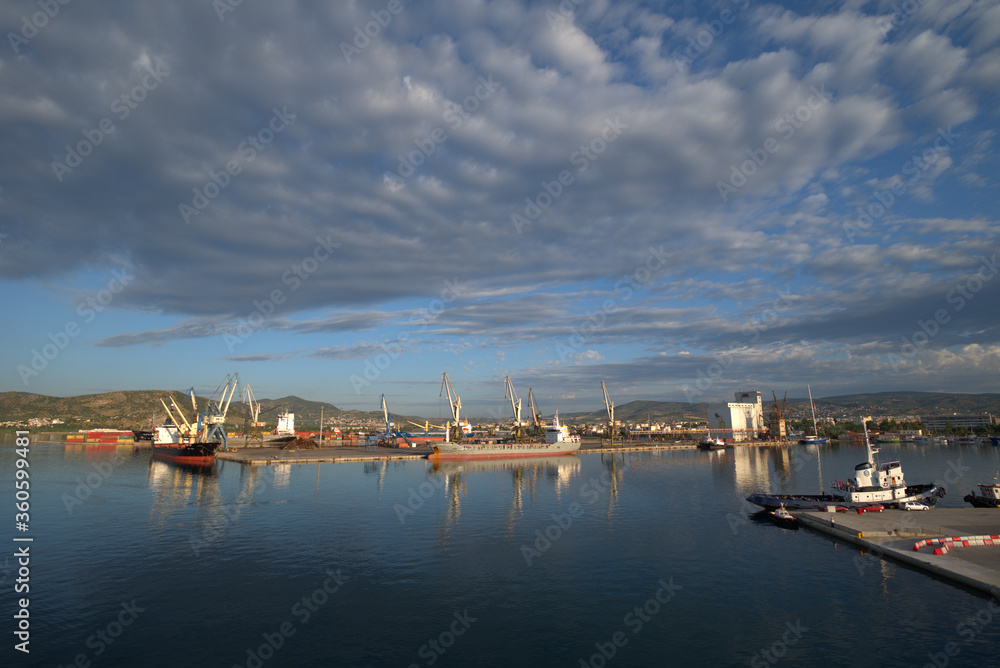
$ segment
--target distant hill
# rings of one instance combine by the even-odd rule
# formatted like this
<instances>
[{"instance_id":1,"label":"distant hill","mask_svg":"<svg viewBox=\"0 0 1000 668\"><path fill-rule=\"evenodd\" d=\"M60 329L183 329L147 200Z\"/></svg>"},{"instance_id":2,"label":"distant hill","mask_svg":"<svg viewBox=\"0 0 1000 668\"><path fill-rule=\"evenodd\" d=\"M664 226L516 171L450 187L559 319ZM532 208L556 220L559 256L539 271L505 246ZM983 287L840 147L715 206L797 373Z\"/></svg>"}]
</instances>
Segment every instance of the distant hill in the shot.
<instances>
[{"instance_id":1,"label":"distant hill","mask_svg":"<svg viewBox=\"0 0 1000 668\"><path fill-rule=\"evenodd\" d=\"M131 390L71 397L57 397L21 392L0 392L0 422L37 418L60 418L66 421L67 429L83 428L82 422L98 423L103 427L136 428L160 422L166 415L159 401L172 396L177 404L187 412L190 408L189 396L179 391L153 390ZM275 424L282 408L295 413L297 426L318 426L321 408L324 416L339 419L366 419L381 418L381 412L345 411L329 403L309 401L296 396L288 396L277 399L262 399L260 420ZM227 424L242 425L246 411L246 404L234 400L229 407ZM205 406L208 399L198 396L199 405Z\"/></svg>"},{"instance_id":2,"label":"distant hill","mask_svg":"<svg viewBox=\"0 0 1000 668\"><path fill-rule=\"evenodd\" d=\"M23 420L36 417L61 418L67 421L67 428L75 429L84 427L73 418L107 427L133 428L157 422L166 417L158 399L170 396L182 407L190 407L189 398L181 392L160 390L138 390L66 397L56 397L20 392L0 392L0 422ZM817 417L849 418L862 415L891 416L986 412L1000 416L1000 394L966 394L919 392L882 392L814 398ZM296 414L296 425L305 428L316 428L321 414L340 422L380 420L383 415L378 411L344 410L328 403L311 401L293 395L275 399L261 399L261 419L273 425L282 407ZM664 402L638 400L615 406L615 418L624 422L670 422L701 421L706 419L708 403ZM606 410L602 407L596 410L562 415L567 421L575 423L598 423L606 421ZM808 399L788 399L788 418L802 418L809 415ZM241 425L247 410L243 402L234 401L230 406L227 422L233 426ZM394 415L397 425L409 419L421 422L421 417ZM771 397L764 397L765 413L772 402ZM478 422L493 422L484 418L473 419ZM207 399L199 397L199 404L204 405Z\"/></svg>"},{"instance_id":3,"label":"distant hill","mask_svg":"<svg viewBox=\"0 0 1000 668\"><path fill-rule=\"evenodd\" d=\"M962 413L987 413L1000 416L1000 394L962 394L907 391L844 395L819 398L813 400L818 417L842 418L864 415L899 416ZM615 418L624 422L661 422L702 421L706 419L708 403L633 401L615 407ZM788 399L786 414L789 418L803 418L810 415L809 399ZM572 422L603 422L607 420L606 408L597 410L566 415ZM773 397L764 396L763 401L765 415L773 402Z\"/></svg>"},{"instance_id":4,"label":"distant hill","mask_svg":"<svg viewBox=\"0 0 1000 668\"><path fill-rule=\"evenodd\" d=\"M624 422L675 422L702 421L706 419L708 403L662 402L643 400L638 400L623 404L614 408L615 419ZM607 411L603 406L601 409L587 412L565 414L566 418L575 423L599 423L607 421Z\"/></svg>"},{"instance_id":5,"label":"distant hill","mask_svg":"<svg viewBox=\"0 0 1000 668\"><path fill-rule=\"evenodd\" d=\"M832 396L814 400L817 411L840 408L856 413L898 415L922 415L958 413L989 413L993 415L1000 415L1000 393L968 394L903 391ZM808 411L809 407L808 399L794 400L795 407ZM793 401L789 399L789 406L793 406Z\"/></svg>"}]
</instances>

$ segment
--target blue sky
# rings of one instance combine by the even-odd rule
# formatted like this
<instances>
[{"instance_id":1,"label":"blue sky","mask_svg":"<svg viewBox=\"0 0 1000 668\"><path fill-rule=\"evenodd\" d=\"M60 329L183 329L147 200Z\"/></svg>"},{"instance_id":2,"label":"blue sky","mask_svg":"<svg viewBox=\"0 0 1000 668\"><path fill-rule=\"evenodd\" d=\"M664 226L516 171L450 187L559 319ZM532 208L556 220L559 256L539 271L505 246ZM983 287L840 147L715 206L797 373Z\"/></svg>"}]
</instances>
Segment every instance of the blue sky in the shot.
<instances>
[{"instance_id":1,"label":"blue sky","mask_svg":"<svg viewBox=\"0 0 1000 668\"><path fill-rule=\"evenodd\" d=\"M447 414L438 391L446 370L471 415L505 414L503 376L510 375L522 399L532 387L544 413L600 408L602 379L619 405L633 399L718 401L751 387L796 396L898 390L993 392L1000 372L997 151L1000 74L1000 2L797 2L427 2L225 3L70 3L48 16L33 2L7 2L0 10L6 43L0 50L0 274L6 322L1 389L63 396L126 389L213 389L233 371L261 397L297 396L372 411L384 393L395 413Z\"/></svg>"}]
</instances>

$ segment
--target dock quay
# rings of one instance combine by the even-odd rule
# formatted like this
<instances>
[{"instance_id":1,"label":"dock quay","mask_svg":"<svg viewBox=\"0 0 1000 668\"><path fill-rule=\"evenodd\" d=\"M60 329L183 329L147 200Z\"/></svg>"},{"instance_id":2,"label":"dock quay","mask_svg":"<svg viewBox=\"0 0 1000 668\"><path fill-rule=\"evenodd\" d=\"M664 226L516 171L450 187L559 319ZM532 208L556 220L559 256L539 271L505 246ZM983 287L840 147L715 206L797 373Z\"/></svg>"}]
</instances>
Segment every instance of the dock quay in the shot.
<instances>
[{"instance_id":1,"label":"dock quay","mask_svg":"<svg viewBox=\"0 0 1000 668\"><path fill-rule=\"evenodd\" d=\"M1000 544L994 546L982 545L966 547L956 546L945 554L934 554L932 546L920 545L920 550L914 551L914 545L925 539L1000 534L1000 509L971 508L935 508L929 511L917 511L889 510L859 514L855 512L837 513L813 511L793 512L802 526L854 544L875 557L890 558L918 569L953 581L1000 599ZM858 562L859 571L864 570L864 562Z\"/></svg>"},{"instance_id":2,"label":"dock quay","mask_svg":"<svg viewBox=\"0 0 1000 668\"><path fill-rule=\"evenodd\" d=\"M312 449L282 450L278 447L243 447L236 443L229 451L217 451L216 459L255 465L287 464L296 463L325 463L418 459L427 457L432 451L430 446L411 448L376 447L359 445L344 446L340 445ZM592 442L585 442L577 454L587 454L621 452L675 450L694 450L698 446L692 442L662 443L642 441L608 447L602 446L596 439Z\"/></svg>"}]
</instances>

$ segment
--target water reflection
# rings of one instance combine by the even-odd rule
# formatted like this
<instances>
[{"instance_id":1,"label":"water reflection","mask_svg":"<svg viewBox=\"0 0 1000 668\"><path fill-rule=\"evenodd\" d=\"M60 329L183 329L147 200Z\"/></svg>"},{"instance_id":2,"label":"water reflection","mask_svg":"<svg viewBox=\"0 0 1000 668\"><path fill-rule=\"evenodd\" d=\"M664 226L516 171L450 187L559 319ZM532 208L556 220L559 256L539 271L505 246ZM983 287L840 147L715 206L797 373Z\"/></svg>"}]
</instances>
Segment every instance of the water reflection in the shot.
<instances>
[{"instance_id":1,"label":"water reflection","mask_svg":"<svg viewBox=\"0 0 1000 668\"><path fill-rule=\"evenodd\" d=\"M205 466L195 466L172 463L150 457L147 473L147 486L153 491L153 499L150 510L150 517L154 525L163 525L177 509L189 505L194 505L207 508L209 513L221 506L217 463Z\"/></svg>"},{"instance_id":2,"label":"water reflection","mask_svg":"<svg viewBox=\"0 0 1000 668\"><path fill-rule=\"evenodd\" d=\"M556 498L560 498L580 469L580 458L574 454L564 456L496 459L477 459L449 461L433 460L428 475L443 476L444 486L448 501L443 530L446 534L450 527L457 522L461 514L462 498L468 494L468 479L471 474L484 472L489 473L506 472L510 474L512 486L510 506L505 517L505 527L509 536L515 530L517 521L523 513L524 493L532 499L539 479L551 482L556 493Z\"/></svg>"}]
</instances>

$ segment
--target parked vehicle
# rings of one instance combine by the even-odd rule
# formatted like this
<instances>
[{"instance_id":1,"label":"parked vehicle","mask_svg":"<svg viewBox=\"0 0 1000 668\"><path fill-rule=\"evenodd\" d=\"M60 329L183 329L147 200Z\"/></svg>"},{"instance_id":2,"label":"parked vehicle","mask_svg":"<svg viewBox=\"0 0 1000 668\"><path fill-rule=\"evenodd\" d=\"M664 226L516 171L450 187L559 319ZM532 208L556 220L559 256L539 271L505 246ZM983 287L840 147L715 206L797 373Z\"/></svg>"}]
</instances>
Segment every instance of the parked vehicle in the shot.
<instances>
[{"instance_id":1,"label":"parked vehicle","mask_svg":"<svg viewBox=\"0 0 1000 668\"><path fill-rule=\"evenodd\" d=\"M923 511L930 510L930 506L919 502L911 501L909 502L905 502L901 505L901 509L908 511Z\"/></svg>"},{"instance_id":2,"label":"parked vehicle","mask_svg":"<svg viewBox=\"0 0 1000 668\"><path fill-rule=\"evenodd\" d=\"M881 512L885 509L883 505L879 504L872 504L874 505L865 506L858 509L858 515L866 512Z\"/></svg>"}]
</instances>

